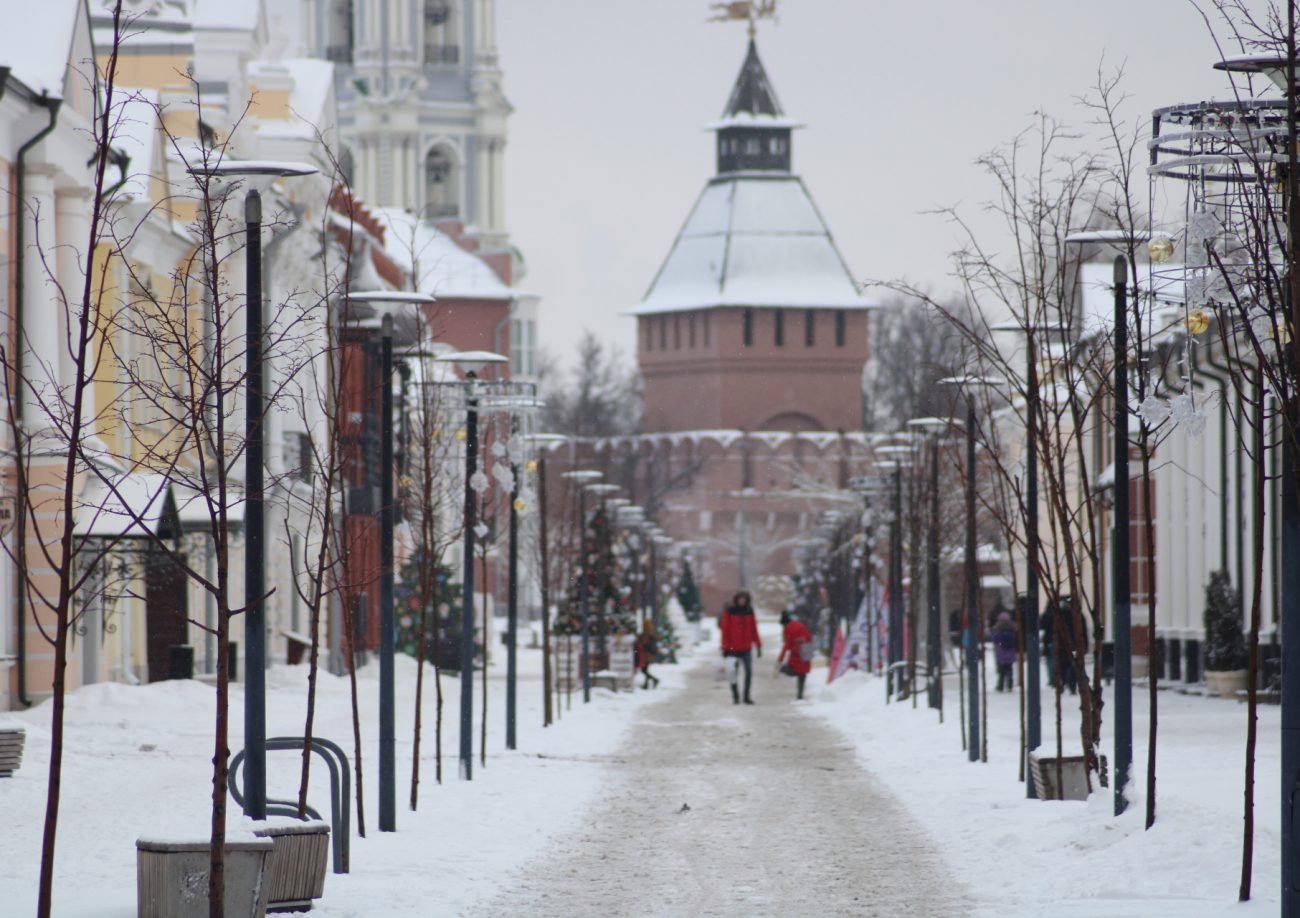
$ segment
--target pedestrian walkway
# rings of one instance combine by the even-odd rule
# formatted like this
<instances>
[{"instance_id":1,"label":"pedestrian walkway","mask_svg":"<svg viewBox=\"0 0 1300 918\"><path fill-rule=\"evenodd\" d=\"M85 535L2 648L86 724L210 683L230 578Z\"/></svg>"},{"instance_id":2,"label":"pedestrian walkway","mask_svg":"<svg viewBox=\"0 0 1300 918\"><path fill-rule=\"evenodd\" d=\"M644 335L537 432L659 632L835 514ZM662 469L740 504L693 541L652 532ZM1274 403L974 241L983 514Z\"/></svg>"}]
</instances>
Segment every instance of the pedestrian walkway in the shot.
<instances>
[{"instance_id":1,"label":"pedestrian walkway","mask_svg":"<svg viewBox=\"0 0 1300 918\"><path fill-rule=\"evenodd\" d=\"M945 918L967 914L966 897L950 877L935 850L888 792L857 765L852 749L831 729L797 710L790 680L773 681L765 664L755 673L754 706L733 705L726 687L712 682L712 658L695 661L684 688L642 711L607 773L608 786L583 816L581 828L553 840L499 895L472 914L526 916L787 916L804 914L866 918Z\"/></svg>"}]
</instances>

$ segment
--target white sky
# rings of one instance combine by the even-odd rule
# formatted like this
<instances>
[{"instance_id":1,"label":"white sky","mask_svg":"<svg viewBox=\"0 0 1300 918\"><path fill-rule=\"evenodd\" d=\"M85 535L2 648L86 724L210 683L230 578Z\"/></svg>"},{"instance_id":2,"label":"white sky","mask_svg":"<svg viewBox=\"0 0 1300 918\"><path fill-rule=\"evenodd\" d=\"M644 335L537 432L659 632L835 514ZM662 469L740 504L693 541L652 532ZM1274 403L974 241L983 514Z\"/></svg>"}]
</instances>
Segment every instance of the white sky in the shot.
<instances>
[{"instance_id":1,"label":"white sky","mask_svg":"<svg viewBox=\"0 0 1300 918\"><path fill-rule=\"evenodd\" d=\"M1210 68L1217 51L1192 0L914 0L781 0L780 22L761 25L758 49L787 113L807 125L794 136L794 160L855 276L863 280L903 277L939 292L949 289L947 255L956 245L953 229L925 210L956 204L974 220L994 190L972 161L1029 126L1037 109L1082 128L1090 118L1075 101L1095 84L1099 66L1125 65L1129 117L1147 119L1154 106L1230 95L1223 76ZM507 152L507 224L529 263L523 286L542 295L541 343L565 361L585 326L632 354L634 323L620 313L642 297L706 180L714 174L712 135L701 128L719 116L743 59L746 38L743 24L707 24L709 0L498 0L498 40L512 115Z\"/></svg>"}]
</instances>

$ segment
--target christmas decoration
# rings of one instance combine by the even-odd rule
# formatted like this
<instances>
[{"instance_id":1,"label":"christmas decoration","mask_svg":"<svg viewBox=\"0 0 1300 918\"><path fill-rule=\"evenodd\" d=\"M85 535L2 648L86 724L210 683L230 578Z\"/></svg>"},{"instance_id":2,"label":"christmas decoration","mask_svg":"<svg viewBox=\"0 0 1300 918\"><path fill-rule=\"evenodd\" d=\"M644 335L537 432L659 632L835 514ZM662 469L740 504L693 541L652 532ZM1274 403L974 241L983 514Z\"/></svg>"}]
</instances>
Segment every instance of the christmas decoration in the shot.
<instances>
[{"instance_id":1,"label":"christmas decoration","mask_svg":"<svg viewBox=\"0 0 1300 918\"><path fill-rule=\"evenodd\" d=\"M1205 669L1216 671L1230 671L1246 669L1248 662L1248 654L1242 630L1242 607L1239 593L1232 588L1229 576L1224 570L1212 573L1206 589L1206 607L1204 613L1205 643Z\"/></svg>"},{"instance_id":2,"label":"christmas decoration","mask_svg":"<svg viewBox=\"0 0 1300 918\"><path fill-rule=\"evenodd\" d=\"M426 566L425 556L417 550L401 566L394 587L397 632L395 638L397 651L413 657L418 655L419 633L422 617L425 624L425 661L438 663L445 668L459 668L460 617L457 613L460 584L453 582L451 569L443 565L431 573L432 596L422 596L422 574ZM435 636L440 647L436 651Z\"/></svg>"},{"instance_id":3,"label":"christmas decoration","mask_svg":"<svg viewBox=\"0 0 1300 918\"><path fill-rule=\"evenodd\" d=\"M589 634L596 637L636 633L636 619L627 591L622 582L622 571L609 521L603 510L597 510L592 516L584 534L584 547L581 570L572 577L565 605L558 612L553 631L558 634L577 634L581 632L581 582L585 576L587 585Z\"/></svg>"},{"instance_id":4,"label":"christmas decoration","mask_svg":"<svg viewBox=\"0 0 1300 918\"><path fill-rule=\"evenodd\" d=\"M699 590L694 578L692 569L689 560L684 560L682 572L676 588L677 599L688 621L696 622L700 620L703 612L703 606Z\"/></svg>"}]
</instances>

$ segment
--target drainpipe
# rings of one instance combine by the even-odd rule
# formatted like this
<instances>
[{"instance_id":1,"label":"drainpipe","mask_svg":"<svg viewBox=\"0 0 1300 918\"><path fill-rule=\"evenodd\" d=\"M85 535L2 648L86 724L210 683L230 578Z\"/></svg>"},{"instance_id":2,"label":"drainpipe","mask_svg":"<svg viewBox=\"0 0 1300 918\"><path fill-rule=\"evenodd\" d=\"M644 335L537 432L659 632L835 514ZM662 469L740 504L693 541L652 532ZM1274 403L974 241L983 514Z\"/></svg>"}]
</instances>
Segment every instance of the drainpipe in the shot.
<instances>
[{"instance_id":1,"label":"drainpipe","mask_svg":"<svg viewBox=\"0 0 1300 918\"><path fill-rule=\"evenodd\" d=\"M16 157L15 196L18 204L15 234L15 331L21 340L24 328L25 258L25 181L27 153L55 129L62 100L44 93L33 102L47 110L49 118L47 125L19 147ZM18 697L21 704L28 707L33 704L26 692L26 665L25 610L28 599L25 581L26 533L26 476L22 466L23 456L20 442L16 442L14 451L16 470L15 479L19 492L16 504L15 537L15 555L20 560L16 588ZM15 379L20 387L24 372L24 349L19 339L15 348ZM15 438L20 438L24 423L24 397L14 402Z\"/></svg>"}]
</instances>

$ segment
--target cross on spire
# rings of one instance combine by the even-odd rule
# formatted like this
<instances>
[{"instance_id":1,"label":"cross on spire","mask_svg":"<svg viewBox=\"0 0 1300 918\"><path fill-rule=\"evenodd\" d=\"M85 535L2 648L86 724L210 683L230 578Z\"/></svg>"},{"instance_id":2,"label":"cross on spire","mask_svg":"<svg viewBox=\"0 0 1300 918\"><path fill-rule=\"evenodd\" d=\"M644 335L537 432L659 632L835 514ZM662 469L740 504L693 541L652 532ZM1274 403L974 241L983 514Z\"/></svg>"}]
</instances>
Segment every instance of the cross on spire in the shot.
<instances>
[{"instance_id":1,"label":"cross on spire","mask_svg":"<svg viewBox=\"0 0 1300 918\"><path fill-rule=\"evenodd\" d=\"M751 41L756 37L757 23L759 19L775 19L778 0L723 0L723 2L713 2L709 7L714 12L708 21L715 22L744 21L748 23L748 34Z\"/></svg>"}]
</instances>

